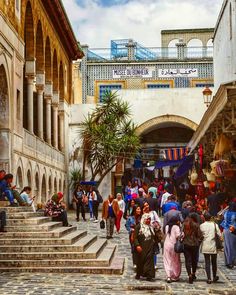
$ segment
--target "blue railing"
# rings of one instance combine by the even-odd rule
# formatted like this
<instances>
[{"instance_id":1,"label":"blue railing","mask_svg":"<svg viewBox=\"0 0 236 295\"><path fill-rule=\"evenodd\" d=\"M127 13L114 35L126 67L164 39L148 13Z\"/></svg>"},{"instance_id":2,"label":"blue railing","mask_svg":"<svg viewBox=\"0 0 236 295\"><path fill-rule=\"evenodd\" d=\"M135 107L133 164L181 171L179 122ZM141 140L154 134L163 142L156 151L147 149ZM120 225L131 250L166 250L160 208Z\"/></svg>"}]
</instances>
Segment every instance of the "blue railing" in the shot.
<instances>
[{"instance_id":1,"label":"blue railing","mask_svg":"<svg viewBox=\"0 0 236 295\"><path fill-rule=\"evenodd\" d=\"M128 47L123 44L119 44L111 43L111 48L90 48L88 51L88 61L106 61L139 60L137 61L144 60L181 59L213 59L213 47L183 47L185 48L170 47L166 48L162 47L146 47L139 45L141 44L136 43L133 49L133 53L130 58Z\"/></svg>"}]
</instances>

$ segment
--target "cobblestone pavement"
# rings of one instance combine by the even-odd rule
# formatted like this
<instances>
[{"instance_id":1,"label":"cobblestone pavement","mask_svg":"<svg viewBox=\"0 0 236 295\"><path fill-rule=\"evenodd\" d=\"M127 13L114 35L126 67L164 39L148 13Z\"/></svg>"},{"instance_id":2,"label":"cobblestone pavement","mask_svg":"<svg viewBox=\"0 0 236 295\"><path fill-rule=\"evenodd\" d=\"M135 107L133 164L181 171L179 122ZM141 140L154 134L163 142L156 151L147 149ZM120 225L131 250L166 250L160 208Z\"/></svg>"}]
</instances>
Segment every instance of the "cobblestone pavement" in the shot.
<instances>
[{"instance_id":1,"label":"cobblestone pavement","mask_svg":"<svg viewBox=\"0 0 236 295\"><path fill-rule=\"evenodd\" d=\"M108 243L113 243L118 245L117 251L119 256L125 257L125 269L123 275L119 276L115 275L94 275L72 274L68 273L62 274L48 273L50 274L30 273L0 273L0 295L15 294L20 294L24 295L31 294L53 294L57 295L64 294L82 294L86 295L105 294L115 295L120 294L173 294L177 295L182 294L194 295L197 294L201 295L210 294L229 294L236 295L236 269L231 270L225 269L222 252L219 256L218 261L218 274L220 278L219 282L209 285L206 282L203 260L203 255L200 256L199 267L197 271L197 281L192 285L188 284L186 271L183 264L181 277L180 281L175 283L167 284L165 280L166 279L162 261L162 256L158 254L158 269L156 273L156 278L154 282L138 281L134 279L134 272L132 268L132 263L127 233L123 224L120 235L115 235L113 240ZM82 221L78 223L78 229L87 229L88 233L95 233L100 237L105 237L105 230L100 230L99 225L89 221L85 222ZM75 223L75 217L73 212L70 216L71 223Z\"/></svg>"}]
</instances>

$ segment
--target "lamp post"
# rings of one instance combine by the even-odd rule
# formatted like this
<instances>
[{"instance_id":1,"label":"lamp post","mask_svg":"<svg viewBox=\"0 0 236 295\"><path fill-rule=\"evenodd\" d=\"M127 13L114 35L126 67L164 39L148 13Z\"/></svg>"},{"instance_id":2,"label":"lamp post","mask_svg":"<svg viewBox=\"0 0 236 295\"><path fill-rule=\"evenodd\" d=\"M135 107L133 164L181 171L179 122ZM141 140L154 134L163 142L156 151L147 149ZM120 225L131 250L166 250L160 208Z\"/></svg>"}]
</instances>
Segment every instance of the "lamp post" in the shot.
<instances>
[{"instance_id":1,"label":"lamp post","mask_svg":"<svg viewBox=\"0 0 236 295\"><path fill-rule=\"evenodd\" d=\"M204 103L208 108L210 104L212 99L212 92L208 86L206 86L206 88L202 91L203 95Z\"/></svg>"}]
</instances>

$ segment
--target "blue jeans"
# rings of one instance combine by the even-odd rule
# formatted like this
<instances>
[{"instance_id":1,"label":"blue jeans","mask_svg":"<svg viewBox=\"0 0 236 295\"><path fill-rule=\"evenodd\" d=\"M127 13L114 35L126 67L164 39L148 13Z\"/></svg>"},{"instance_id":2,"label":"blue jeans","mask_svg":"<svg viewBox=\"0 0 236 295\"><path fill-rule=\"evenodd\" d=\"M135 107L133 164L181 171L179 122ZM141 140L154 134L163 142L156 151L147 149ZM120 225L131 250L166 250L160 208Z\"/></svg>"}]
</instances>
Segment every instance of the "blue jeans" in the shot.
<instances>
[{"instance_id":1,"label":"blue jeans","mask_svg":"<svg viewBox=\"0 0 236 295\"><path fill-rule=\"evenodd\" d=\"M91 200L89 200L89 208L90 214L90 218L93 218L94 217L93 212L93 201Z\"/></svg>"},{"instance_id":2,"label":"blue jeans","mask_svg":"<svg viewBox=\"0 0 236 295\"><path fill-rule=\"evenodd\" d=\"M13 194L11 190L5 190L4 194L5 194L11 204L15 203L14 202L14 199Z\"/></svg>"}]
</instances>

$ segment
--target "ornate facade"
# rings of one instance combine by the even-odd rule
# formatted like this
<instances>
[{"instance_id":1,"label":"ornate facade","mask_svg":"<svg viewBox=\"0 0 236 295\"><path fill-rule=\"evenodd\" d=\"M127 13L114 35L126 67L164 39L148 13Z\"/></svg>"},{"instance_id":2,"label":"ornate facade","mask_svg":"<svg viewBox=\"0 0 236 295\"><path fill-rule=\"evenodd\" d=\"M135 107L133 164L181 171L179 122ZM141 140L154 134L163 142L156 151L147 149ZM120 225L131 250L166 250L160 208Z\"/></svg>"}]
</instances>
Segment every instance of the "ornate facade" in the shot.
<instances>
[{"instance_id":1,"label":"ornate facade","mask_svg":"<svg viewBox=\"0 0 236 295\"><path fill-rule=\"evenodd\" d=\"M52 192L60 190L65 192L66 188L67 158L68 147L66 138L69 115L69 105L73 103L72 86L72 61L84 56L79 48L62 4L60 0L43 1L39 0L1 0L0 5L0 89L0 167L12 173L15 177L16 184L19 189L26 185L31 186L38 202L44 202Z\"/></svg>"}]
</instances>

